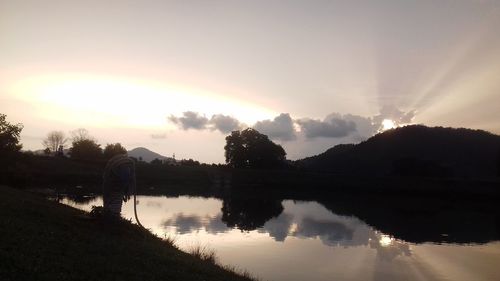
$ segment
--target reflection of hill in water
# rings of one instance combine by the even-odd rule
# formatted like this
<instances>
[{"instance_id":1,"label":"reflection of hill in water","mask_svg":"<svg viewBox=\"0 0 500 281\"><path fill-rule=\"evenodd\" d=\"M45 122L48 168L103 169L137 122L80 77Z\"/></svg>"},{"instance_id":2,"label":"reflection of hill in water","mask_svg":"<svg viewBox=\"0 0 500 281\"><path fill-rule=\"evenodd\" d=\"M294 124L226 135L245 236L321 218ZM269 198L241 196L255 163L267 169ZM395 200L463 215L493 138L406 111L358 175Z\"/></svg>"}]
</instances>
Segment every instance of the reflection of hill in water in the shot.
<instances>
[{"instance_id":1,"label":"reflection of hill in water","mask_svg":"<svg viewBox=\"0 0 500 281\"><path fill-rule=\"evenodd\" d=\"M434 199L414 197L381 197L377 200L373 197L358 197L351 200L347 198L332 200L323 199L318 201L335 214L354 215L380 231L409 242L418 243L428 242L443 243L484 243L500 240L500 212L495 200L488 200L472 201L464 199ZM351 204L352 200L356 200L356 204Z\"/></svg>"},{"instance_id":2,"label":"reflection of hill in water","mask_svg":"<svg viewBox=\"0 0 500 281\"><path fill-rule=\"evenodd\" d=\"M228 206L226 202L218 215L201 215L177 213L162 223L163 228L171 230L173 226L176 232L181 235L203 231L212 234L228 233L235 228L245 231L256 231L260 233L266 233L276 241L283 242L292 237L304 239L319 239L325 246L338 247L350 247L365 246L376 250L378 258L390 260L400 255L411 255L408 243L390 237L379 232L360 220L354 217L340 216L332 213L316 202L295 202L288 200L255 204L255 199L242 205L234 205L242 202L233 200ZM271 211L266 217L269 217L279 207L280 213L264 222L263 220L266 208ZM236 220L223 223L224 217ZM230 209L233 215L224 212ZM255 214L258 220L252 220ZM245 208L250 205L250 209Z\"/></svg>"},{"instance_id":3,"label":"reflection of hill in water","mask_svg":"<svg viewBox=\"0 0 500 281\"><path fill-rule=\"evenodd\" d=\"M164 222L165 226L176 226L178 232L185 233L204 228L208 233L220 233L235 228L245 231L257 230L266 232L277 241L284 241L288 236L303 237L316 237L329 245L369 245L369 239L376 240L375 236L361 229L373 227L375 232L381 232L406 242L417 243L431 242L436 243L485 243L493 241L500 241L500 207L497 203L498 198L456 196L452 198L428 197L418 194L394 196L387 194L339 194L335 193L315 194L296 193L289 194L271 189L255 188L233 188L220 192L207 189L206 192L190 191L189 189L172 191L162 190L162 195L173 196L185 195L218 198L222 200L221 212L218 216L198 217L180 212ZM315 201L325 207L328 212L321 218L312 216L301 217L288 211L288 205L284 206L286 200L294 200ZM72 201L85 202L92 198L80 195ZM351 219L338 219L331 220L332 216Z\"/></svg>"},{"instance_id":4,"label":"reflection of hill in water","mask_svg":"<svg viewBox=\"0 0 500 281\"><path fill-rule=\"evenodd\" d=\"M477 198L457 197L451 198L410 195L393 196L386 194L377 195L333 194L306 195L302 194L271 193L260 190L246 189L234 189L228 194L212 194L212 196L223 199L222 218L223 222L229 227L234 227L244 230L252 230L264 227L277 241L283 241L289 234L285 227L289 222L290 218L283 211L282 201L286 199L317 201L334 214L357 217L379 231L408 242L417 243L431 242L438 243L484 243L500 240L500 208L497 203L497 198ZM310 231L317 231L321 228L325 236L317 235L326 241L335 241L350 237L349 229L344 229L342 225L337 225L311 219L302 222L308 226L297 230L297 235L314 235ZM324 238L329 235L330 239Z\"/></svg>"}]
</instances>

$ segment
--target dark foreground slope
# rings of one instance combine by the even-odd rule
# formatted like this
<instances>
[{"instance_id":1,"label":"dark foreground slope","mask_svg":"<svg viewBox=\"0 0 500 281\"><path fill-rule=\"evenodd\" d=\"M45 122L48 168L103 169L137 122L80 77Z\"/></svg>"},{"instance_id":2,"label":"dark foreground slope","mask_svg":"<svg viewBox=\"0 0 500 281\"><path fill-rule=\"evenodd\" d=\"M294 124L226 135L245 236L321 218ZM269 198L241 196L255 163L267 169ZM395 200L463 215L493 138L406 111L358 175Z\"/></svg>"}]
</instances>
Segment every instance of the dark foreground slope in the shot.
<instances>
[{"instance_id":1,"label":"dark foreground slope","mask_svg":"<svg viewBox=\"0 0 500 281\"><path fill-rule=\"evenodd\" d=\"M331 148L322 154L297 161L298 165L307 170L332 172L353 175L374 175L383 176L390 175L413 176L448 177L477 178L496 178L499 174L500 166L500 136L478 130L436 127L432 128L419 125L413 125L390 130L375 136L357 145L342 145Z\"/></svg>"},{"instance_id":2,"label":"dark foreground slope","mask_svg":"<svg viewBox=\"0 0 500 281\"><path fill-rule=\"evenodd\" d=\"M168 243L154 236L147 231L123 221L111 225L100 221L85 219L84 213L75 209L46 200L35 195L6 187L0 185L0 280L250 280L218 267L210 262L204 261L180 251Z\"/></svg>"}]
</instances>

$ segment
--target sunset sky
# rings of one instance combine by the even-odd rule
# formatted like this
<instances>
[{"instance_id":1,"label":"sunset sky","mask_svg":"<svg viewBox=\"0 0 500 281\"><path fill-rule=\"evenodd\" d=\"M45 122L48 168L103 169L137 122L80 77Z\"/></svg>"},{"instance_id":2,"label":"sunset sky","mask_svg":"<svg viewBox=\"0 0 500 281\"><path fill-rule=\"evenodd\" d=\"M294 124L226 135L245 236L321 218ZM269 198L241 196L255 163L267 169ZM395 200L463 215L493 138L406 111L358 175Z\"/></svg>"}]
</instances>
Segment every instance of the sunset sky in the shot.
<instances>
[{"instance_id":1,"label":"sunset sky","mask_svg":"<svg viewBox=\"0 0 500 281\"><path fill-rule=\"evenodd\" d=\"M419 124L484 129L500 135L500 0L291 1L186 0L180 1L104 1L0 0L0 113L6 114L10 123L24 123L22 142L26 150L42 149L42 138L51 130L69 131L84 127L102 144L120 142L128 149L142 146L167 156L174 154L179 158L191 158L206 162L224 162L224 138L231 130L253 127L284 146L290 160L317 154L336 144L358 142L385 128L407 124Z\"/></svg>"}]
</instances>

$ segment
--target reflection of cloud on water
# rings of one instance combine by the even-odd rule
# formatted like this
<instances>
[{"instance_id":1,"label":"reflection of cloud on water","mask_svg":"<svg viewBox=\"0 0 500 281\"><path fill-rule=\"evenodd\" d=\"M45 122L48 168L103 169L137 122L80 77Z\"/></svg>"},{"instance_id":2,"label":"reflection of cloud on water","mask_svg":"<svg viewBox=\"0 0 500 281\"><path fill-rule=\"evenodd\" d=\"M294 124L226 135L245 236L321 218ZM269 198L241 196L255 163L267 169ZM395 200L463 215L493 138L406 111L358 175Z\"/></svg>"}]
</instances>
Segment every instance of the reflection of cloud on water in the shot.
<instances>
[{"instance_id":1,"label":"reflection of cloud on water","mask_svg":"<svg viewBox=\"0 0 500 281\"><path fill-rule=\"evenodd\" d=\"M339 216L331 213L326 217L314 218L315 213L305 214L298 214L288 213L286 209L279 217L269 220L259 232L268 234L277 241L284 242L287 237L312 238L317 238L321 240L323 244L330 246L350 247L361 246L368 246L377 251L377 257L383 260L391 260L399 256L411 256L410 246L406 243L392 238L377 231L362 221L354 217Z\"/></svg>"},{"instance_id":2,"label":"reflection of cloud on water","mask_svg":"<svg viewBox=\"0 0 500 281\"><path fill-rule=\"evenodd\" d=\"M292 224L293 220L293 216L289 214L283 213L281 215L266 222L263 228L257 230L262 233L269 233L269 235L277 241L283 242L289 234L289 230Z\"/></svg>"},{"instance_id":3,"label":"reflection of cloud on water","mask_svg":"<svg viewBox=\"0 0 500 281\"><path fill-rule=\"evenodd\" d=\"M268 221L260 232L266 232L277 241L284 241L289 236L311 238L319 238L324 244L332 246L353 246L368 245L368 241L370 237L371 228L361 221L355 218L338 216L330 213L330 219L322 218L313 218L312 215L301 218L296 215L285 212L278 217Z\"/></svg>"},{"instance_id":4,"label":"reflection of cloud on water","mask_svg":"<svg viewBox=\"0 0 500 281\"><path fill-rule=\"evenodd\" d=\"M209 233L214 234L226 232L230 230L230 229L222 220L222 214L218 214L216 217L210 218L205 226L206 231Z\"/></svg>"},{"instance_id":5,"label":"reflection of cloud on water","mask_svg":"<svg viewBox=\"0 0 500 281\"><path fill-rule=\"evenodd\" d=\"M375 250L379 259L384 260L391 260L399 256L411 256L410 246L407 243L394 239L375 230L362 221L354 217L349 217L336 215L330 212L324 213L320 210L315 210L315 205L299 209L291 210L286 209L278 216L267 221L262 228L256 229L260 233L268 233L275 241L284 242L287 237L308 238L313 238L318 239L325 245L333 247L352 247L365 246ZM191 214L177 213L170 218L162 222L163 228L174 228L178 234L186 234L203 230L211 234L225 233L231 230L222 220L222 213L203 216Z\"/></svg>"},{"instance_id":6,"label":"reflection of cloud on water","mask_svg":"<svg viewBox=\"0 0 500 281\"><path fill-rule=\"evenodd\" d=\"M172 217L162 222L162 226L165 228L175 227L178 234L184 234L196 231L203 229L209 233L215 234L217 233L226 232L230 229L221 221L221 213L215 217L206 216L204 217L196 215L186 215L182 213L178 213L173 215Z\"/></svg>"},{"instance_id":7,"label":"reflection of cloud on water","mask_svg":"<svg viewBox=\"0 0 500 281\"><path fill-rule=\"evenodd\" d=\"M346 242L352 241L354 231L341 222L331 221L324 221L316 220L312 218L307 217L302 220L302 223L298 225L297 229L292 235L300 237L319 237L325 244L330 245L341 245Z\"/></svg>"}]
</instances>

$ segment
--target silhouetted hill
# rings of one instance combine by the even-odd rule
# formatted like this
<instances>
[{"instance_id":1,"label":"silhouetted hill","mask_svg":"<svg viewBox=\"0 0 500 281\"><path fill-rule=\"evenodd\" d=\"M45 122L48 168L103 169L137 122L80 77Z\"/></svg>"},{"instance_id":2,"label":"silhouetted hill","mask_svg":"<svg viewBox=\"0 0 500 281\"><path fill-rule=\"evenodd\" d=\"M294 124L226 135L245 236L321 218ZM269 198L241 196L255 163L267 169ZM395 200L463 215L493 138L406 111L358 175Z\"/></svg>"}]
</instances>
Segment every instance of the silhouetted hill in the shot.
<instances>
[{"instance_id":1,"label":"silhouetted hill","mask_svg":"<svg viewBox=\"0 0 500 281\"><path fill-rule=\"evenodd\" d=\"M478 130L435 127L431 128L420 125L414 125L393 129L376 135L358 145L338 145L319 155L296 161L297 165L307 170L339 173L339 174L384 176L389 175L439 177L490 178L498 176L500 156L500 136L484 131Z\"/></svg>"},{"instance_id":2,"label":"silhouetted hill","mask_svg":"<svg viewBox=\"0 0 500 281\"><path fill-rule=\"evenodd\" d=\"M141 159L146 162L150 162L155 159L157 158L161 160L165 160L169 158L143 147L138 147L128 151L128 156L133 157L139 159Z\"/></svg>"}]
</instances>

